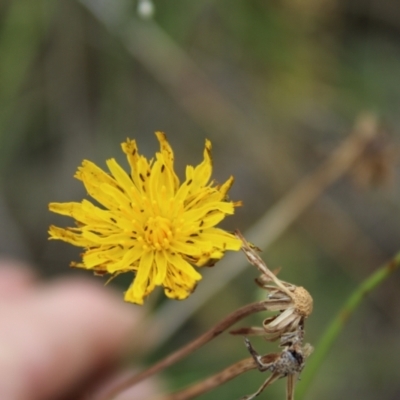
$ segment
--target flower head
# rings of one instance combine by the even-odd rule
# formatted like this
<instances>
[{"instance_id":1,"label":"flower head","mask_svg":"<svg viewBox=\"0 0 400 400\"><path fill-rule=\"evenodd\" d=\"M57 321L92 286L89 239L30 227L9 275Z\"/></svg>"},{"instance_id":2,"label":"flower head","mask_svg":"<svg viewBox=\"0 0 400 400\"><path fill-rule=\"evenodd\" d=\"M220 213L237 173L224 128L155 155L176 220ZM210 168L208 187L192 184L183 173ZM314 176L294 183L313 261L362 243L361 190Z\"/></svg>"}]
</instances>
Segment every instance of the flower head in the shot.
<instances>
[{"instance_id":1,"label":"flower head","mask_svg":"<svg viewBox=\"0 0 400 400\"><path fill-rule=\"evenodd\" d=\"M280 280L267 266L256 251L256 247L245 240L245 239L238 230L235 235L242 240L242 249L250 263L257 267L262 274L256 281L259 286L267 290L268 294L265 303L265 309L269 311L278 312L278 314L267 318L263 321L263 328L254 327L248 328L240 328L230 333L250 335L252 334L261 335L266 339L272 341L285 337L284 341L288 340L291 336L299 327L303 328L305 319L309 317L313 310L313 298L305 288Z\"/></svg>"},{"instance_id":2,"label":"flower head","mask_svg":"<svg viewBox=\"0 0 400 400\"><path fill-rule=\"evenodd\" d=\"M49 203L49 209L56 213L69 216L76 220L76 227L65 228L49 226L50 239L62 240L85 249L80 263L72 263L71 266L92 270L99 274L109 274L113 276L126 272L135 272L135 279L125 294L126 301L142 304L144 298L157 286L163 286L166 295L171 298L184 299L193 291L201 276L193 266L200 267L220 259L226 250L239 250L242 244L235 236L215 226L234 210L240 203L227 201L227 193L233 182L232 176L223 185L216 185L210 180L212 171L211 142L206 141L203 161L196 167L186 166L186 179L181 185L174 171L174 155L164 133L156 132L161 147L154 159L148 160L139 153L135 140L128 140L122 144L122 150L126 155L131 169L130 174L126 173L114 159L106 160L110 173L105 172L90 161L84 160L74 177L82 181L89 195L99 203L100 207L88 201L63 203Z\"/></svg>"}]
</instances>

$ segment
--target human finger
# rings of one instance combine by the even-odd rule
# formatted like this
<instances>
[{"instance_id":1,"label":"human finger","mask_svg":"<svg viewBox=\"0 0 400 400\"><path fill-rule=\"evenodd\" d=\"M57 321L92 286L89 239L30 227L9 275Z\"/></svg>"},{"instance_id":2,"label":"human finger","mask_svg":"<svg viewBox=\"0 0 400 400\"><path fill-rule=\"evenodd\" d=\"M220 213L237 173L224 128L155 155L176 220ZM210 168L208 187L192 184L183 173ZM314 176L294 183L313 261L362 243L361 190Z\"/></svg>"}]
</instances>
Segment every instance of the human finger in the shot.
<instances>
[{"instance_id":1,"label":"human finger","mask_svg":"<svg viewBox=\"0 0 400 400\"><path fill-rule=\"evenodd\" d=\"M35 272L23 262L10 259L4 258L0 260L0 299L13 299L27 294L34 286L36 279Z\"/></svg>"},{"instance_id":2,"label":"human finger","mask_svg":"<svg viewBox=\"0 0 400 400\"><path fill-rule=\"evenodd\" d=\"M134 307L125 304L110 292L89 282L73 280L65 280L42 288L22 301L16 302L6 309L1 308L0 317L3 322L0 329L0 398L18 400L39 400L53 398L86 377L94 370L118 357L133 336L134 328L139 316Z\"/></svg>"}]
</instances>

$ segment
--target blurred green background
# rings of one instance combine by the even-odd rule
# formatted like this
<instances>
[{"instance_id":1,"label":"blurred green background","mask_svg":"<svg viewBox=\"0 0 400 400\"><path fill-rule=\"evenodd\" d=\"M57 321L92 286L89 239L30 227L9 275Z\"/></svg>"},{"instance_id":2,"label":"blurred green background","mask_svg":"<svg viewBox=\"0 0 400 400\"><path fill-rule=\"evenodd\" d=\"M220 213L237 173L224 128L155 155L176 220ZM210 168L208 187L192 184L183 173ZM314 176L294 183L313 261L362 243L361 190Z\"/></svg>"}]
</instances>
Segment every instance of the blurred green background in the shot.
<instances>
[{"instance_id":1,"label":"blurred green background","mask_svg":"<svg viewBox=\"0 0 400 400\"><path fill-rule=\"evenodd\" d=\"M175 152L178 175L183 176L184 166L201 162L205 137L213 142L214 177L222 182L232 174L237 178L230 197L245 203L225 224L225 228L246 230L303 177L314 170L350 132L360 112L372 111L380 118L382 133L378 146L378 159L357 169L334 185L263 255L271 268L283 267L280 278L306 287L314 297L315 311L307 323L307 340L315 344L331 319L357 284L400 249L400 184L398 167L400 124L400 6L389 0L268 0L212 1L154 0L154 18L146 19L137 14L138 3L132 0L0 0L0 197L1 255L30 260L45 277L70 273L69 262L79 258L79 249L60 242L47 242L48 224L67 226L72 222L47 212L49 201L79 201L85 194L82 186L72 176L84 157L105 168L105 159L114 157L124 163L119 144L127 137L137 139L140 151L149 157L158 149L153 131L165 131ZM400 309L399 273L368 297L346 327L309 390L306 399L399 399ZM157 359L202 332L231 311L264 295L252 283L257 271L250 267L209 301L167 342L142 362ZM163 374L172 390L215 372L248 355L241 338L223 336ZM266 376L258 372L250 372L200 399L237 399L256 390ZM259 398L284 399L284 381L270 388ZM275 346L254 338L254 346L262 353L275 350ZM251 323L260 324L264 316L250 318ZM131 276L119 282L126 288Z\"/></svg>"}]
</instances>

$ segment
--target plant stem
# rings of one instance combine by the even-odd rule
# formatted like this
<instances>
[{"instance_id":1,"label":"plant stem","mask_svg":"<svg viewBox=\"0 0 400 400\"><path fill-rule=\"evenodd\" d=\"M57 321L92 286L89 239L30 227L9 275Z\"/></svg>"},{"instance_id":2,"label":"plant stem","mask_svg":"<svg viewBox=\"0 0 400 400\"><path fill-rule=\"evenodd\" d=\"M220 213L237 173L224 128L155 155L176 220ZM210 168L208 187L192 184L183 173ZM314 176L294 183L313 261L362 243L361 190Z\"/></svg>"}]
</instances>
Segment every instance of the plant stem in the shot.
<instances>
[{"instance_id":1,"label":"plant stem","mask_svg":"<svg viewBox=\"0 0 400 400\"><path fill-rule=\"evenodd\" d=\"M400 262L400 251L391 261L381 267L361 283L358 287L350 296L340 311L327 328L316 348L312 356L309 360L299 382L296 392L298 399L303 399L305 394L314 378L321 365L335 341L350 317L367 294L378 286L394 272L399 268Z\"/></svg>"},{"instance_id":2,"label":"plant stem","mask_svg":"<svg viewBox=\"0 0 400 400\"><path fill-rule=\"evenodd\" d=\"M253 369L257 369L257 365L252 356L238 362L228 367L222 371L204 380L194 384L178 392L155 399L158 400L189 400L201 395L221 385L226 382L235 378L243 373Z\"/></svg>"},{"instance_id":3,"label":"plant stem","mask_svg":"<svg viewBox=\"0 0 400 400\"><path fill-rule=\"evenodd\" d=\"M260 301L251 303L236 310L230 314L202 335L155 364L143 371L134 375L128 377L102 396L101 400L111 400L119 394L141 381L161 371L187 356L223 332L241 319L256 312L262 311L267 309L267 301Z\"/></svg>"},{"instance_id":4,"label":"plant stem","mask_svg":"<svg viewBox=\"0 0 400 400\"><path fill-rule=\"evenodd\" d=\"M329 187L349 171L354 164L364 153L367 147L379 132L377 121L372 115L361 115L357 121L352 133L343 141L319 167L301 180L283 197L262 216L244 235L247 240L254 243L259 247L264 250L277 240L323 193ZM157 314L149 324L151 331L160 332L159 336L154 338L147 344L158 347L176 332L182 324L198 310L201 306L226 285L249 265L244 263L234 253L226 254L218 264L218 268L203 278L202 284L197 288L196 295L189 298L182 302L167 302L159 309Z\"/></svg>"}]
</instances>

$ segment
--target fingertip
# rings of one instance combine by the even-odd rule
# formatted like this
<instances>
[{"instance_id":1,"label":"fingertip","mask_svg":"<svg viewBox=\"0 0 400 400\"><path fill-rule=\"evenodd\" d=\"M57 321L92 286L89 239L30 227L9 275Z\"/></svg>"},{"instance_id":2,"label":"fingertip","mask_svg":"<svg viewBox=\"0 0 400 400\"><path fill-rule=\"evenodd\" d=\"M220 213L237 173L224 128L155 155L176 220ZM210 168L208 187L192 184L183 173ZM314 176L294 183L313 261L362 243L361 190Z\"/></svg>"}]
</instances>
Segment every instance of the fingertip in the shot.
<instances>
[{"instance_id":1,"label":"fingertip","mask_svg":"<svg viewBox=\"0 0 400 400\"><path fill-rule=\"evenodd\" d=\"M18 393L15 398L25 399L33 393L32 399L54 398L56 394L67 390L87 378L98 369L116 361L127 348L130 340L134 336L140 315L139 310L126 304L110 290L88 280L63 278L55 282L37 285L37 289L20 301L11 303L2 316L8 321L0 331L2 340L0 348L0 371L8 371L7 384L12 393Z\"/></svg>"},{"instance_id":2,"label":"fingertip","mask_svg":"<svg viewBox=\"0 0 400 400\"><path fill-rule=\"evenodd\" d=\"M31 267L25 262L9 258L0 258L0 297L3 299L11 299L18 298L27 294L34 287L36 280L36 275Z\"/></svg>"},{"instance_id":3,"label":"fingertip","mask_svg":"<svg viewBox=\"0 0 400 400\"><path fill-rule=\"evenodd\" d=\"M97 357L96 363L111 356L117 358L129 344L129 340L137 330L142 313L139 308L124 302L122 296L109 288L95 283L89 279L65 278L57 282L52 283L42 295L42 306L50 314L59 310L63 310L63 315L59 317L66 323L75 327L70 334L79 334L79 342L85 342L85 352L91 352L91 357Z\"/></svg>"}]
</instances>

